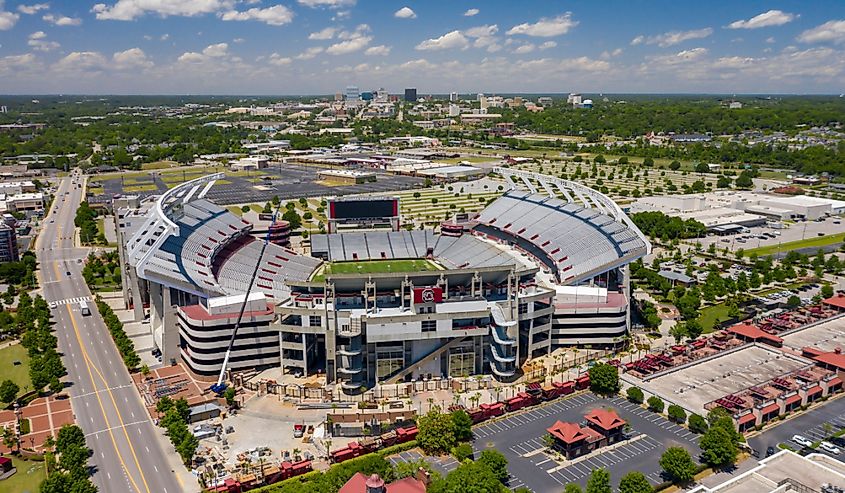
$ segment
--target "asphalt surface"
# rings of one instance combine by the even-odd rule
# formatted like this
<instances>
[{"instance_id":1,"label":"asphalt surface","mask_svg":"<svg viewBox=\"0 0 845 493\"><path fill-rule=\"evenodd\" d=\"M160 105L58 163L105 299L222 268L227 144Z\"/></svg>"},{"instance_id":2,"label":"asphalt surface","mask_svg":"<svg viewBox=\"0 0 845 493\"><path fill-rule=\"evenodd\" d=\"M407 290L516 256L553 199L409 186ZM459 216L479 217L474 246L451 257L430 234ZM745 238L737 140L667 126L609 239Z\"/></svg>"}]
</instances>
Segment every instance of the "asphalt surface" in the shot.
<instances>
[{"instance_id":1,"label":"asphalt surface","mask_svg":"<svg viewBox=\"0 0 845 493\"><path fill-rule=\"evenodd\" d=\"M659 461L661 454L669 447L676 446L685 447L696 460L700 454L698 436L658 415L650 412L619 397L603 398L590 393L583 393L553 401L548 405L532 408L528 411L474 427L473 445L476 451L492 447L507 456L510 475L508 486L513 489L523 485L536 493L559 493L570 483L577 483L584 487L593 469L605 468L610 472L612 484L616 484L621 477L632 471L641 471L653 485L664 481ZM612 408L630 425L629 438L611 450L607 450L559 469L557 463L543 453L535 453L539 449L544 449L543 436L547 434L546 429L558 420L579 423L584 422L584 415L594 408Z\"/></svg>"},{"instance_id":2,"label":"asphalt surface","mask_svg":"<svg viewBox=\"0 0 845 493\"><path fill-rule=\"evenodd\" d=\"M354 185L330 186L317 181L317 174L322 168L291 163L281 165L276 164L254 173L252 177L236 176L226 176L224 180L230 183L216 184L208 193L207 198L220 205L267 202L277 195L281 200L315 197L387 192L421 187L424 183L425 178L391 174L377 170L368 170L377 173L377 181ZM133 175L133 185L156 185L157 191L135 192L125 192L121 177L103 181L104 193L110 195L129 193L144 197L150 195L160 194L179 183L165 183L160 175L146 176ZM195 169L191 169L186 177L190 179L197 176ZM271 176L272 180L262 181L257 178L263 176ZM253 185L259 185L264 189L258 189ZM208 173L215 172L209 168Z\"/></svg>"},{"instance_id":3,"label":"asphalt surface","mask_svg":"<svg viewBox=\"0 0 845 493\"><path fill-rule=\"evenodd\" d=\"M74 215L82 198L81 191L71 184L71 178L63 178L54 205L44 220L44 228L36 243L36 251L40 266L40 281L44 298L51 305L58 343L68 374L65 379L76 421L85 433L88 446L94 451L89 463L92 467L92 477L100 493L175 493L184 490L168 462L149 416L113 342L93 302L88 303L92 313L88 316L81 316L78 299L90 299L91 294L80 273L88 250L74 247Z\"/></svg>"},{"instance_id":4,"label":"asphalt surface","mask_svg":"<svg viewBox=\"0 0 845 493\"><path fill-rule=\"evenodd\" d=\"M777 451L778 444L784 443L797 450L801 447L790 441L795 434L801 435L815 442L822 440L833 433L845 429L845 397L841 397L799 415L792 419L786 420L748 440L748 444L755 450L759 452L761 457L765 457L767 447L774 447ZM845 459L845 453L836 458L840 460ZM825 453L819 449L818 452ZM825 426L826 422L830 426Z\"/></svg>"}]
</instances>

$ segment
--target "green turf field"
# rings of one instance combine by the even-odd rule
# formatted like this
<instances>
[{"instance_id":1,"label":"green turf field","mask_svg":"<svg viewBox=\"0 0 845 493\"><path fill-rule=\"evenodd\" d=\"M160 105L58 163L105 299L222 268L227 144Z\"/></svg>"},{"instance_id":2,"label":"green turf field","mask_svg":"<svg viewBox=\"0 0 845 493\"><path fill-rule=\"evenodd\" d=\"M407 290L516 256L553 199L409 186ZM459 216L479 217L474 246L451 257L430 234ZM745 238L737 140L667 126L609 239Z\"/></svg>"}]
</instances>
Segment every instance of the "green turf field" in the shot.
<instances>
[{"instance_id":1,"label":"green turf field","mask_svg":"<svg viewBox=\"0 0 845 493\"><path fill-rule=\"evenodd\" d=\"M745 257L755 254L761 257L766 255L770 255L781 252L787 252L793 250L805 248L816 248L836 244L845 241L845 235L839 234L827 235L819 237L813 237L784 243L746 250Z\"/></svg>"},{"instance_id":2,"label":"green turf field","mask_svg":"<svg viewBox=\"0 0 845 493\"><path fill-rule=\"evenodd\" d=\"M426 271L439 270L439 267L431 261L422 259L411 259L407 260L384 260L362 261L334 262L325 265L323 269L317 272L313 279L315 281L320 281L329 275L356 274L417 272Z\"/></svg>"},{"instance_id":3,"label":"green turf field","mask_svg":"<svg viewBox=\"0 0 845 493\"><path fill-rule=\"evenodd\" d=\"M33 461L11 456L13 464L17 469L17 473L4 481L0 481L0 493L36 493L41 482L45 477L45 467L43 461Z\"/></svg>"}]
</instances>

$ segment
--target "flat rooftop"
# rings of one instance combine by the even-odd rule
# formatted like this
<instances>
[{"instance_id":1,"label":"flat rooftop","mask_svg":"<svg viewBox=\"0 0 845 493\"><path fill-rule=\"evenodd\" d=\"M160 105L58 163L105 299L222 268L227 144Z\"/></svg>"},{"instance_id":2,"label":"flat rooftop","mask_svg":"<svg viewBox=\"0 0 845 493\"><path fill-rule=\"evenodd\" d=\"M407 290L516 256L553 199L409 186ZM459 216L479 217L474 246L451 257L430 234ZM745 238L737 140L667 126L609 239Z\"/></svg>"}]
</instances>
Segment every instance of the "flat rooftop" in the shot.
<instances>
[{"instance_id":1,"label":"flat rooftop","mask_svg":"<svg viewBox=\"0 0 845 493\"><path fill-rule=\"evenodd\" d=\"M837 347L841 347L845 348L845 318L836 318L811 327L805 328L789 334L782 337L785 345L795 349L799 349L807 346L816 347L827 352L832 351Z\"/></svg>"},{"instance_id":2,"label":"flat rooftop","mask_svg":"<svg viewBox=\"0 0 845 493\"><path fill-rule=\"evenodd\" d=\"M770 493L774 491L801 491L805 488L811 491L821 491L822 485L826 483L841 486L845 483L845 477L842 473L845 464L833 458L819 454L813 454L803 457L791 451L784 450L774 455L761 460L759 465L747 472L731 478L720 484L712 487L700 486L694 489L689 493ZM778 489L778 484L783 481L791 487L787 489Z\"/></svg>"},{"instance_id":3,"label":"flat rooftop","mask_svg":"<svg viewBox=\"0 0 845 493\"><path fill-rule=\"evenodd\" d=\"M729 394L733 394L768 381L777 376L794 371L806 366L812 362L797 357L787 356L773 349L756 344L744 346L740 349L645 381L642 386L671 400L681 401L688 408L702 415L706 414L704 404Z\"/></svg>"}]
</instances>

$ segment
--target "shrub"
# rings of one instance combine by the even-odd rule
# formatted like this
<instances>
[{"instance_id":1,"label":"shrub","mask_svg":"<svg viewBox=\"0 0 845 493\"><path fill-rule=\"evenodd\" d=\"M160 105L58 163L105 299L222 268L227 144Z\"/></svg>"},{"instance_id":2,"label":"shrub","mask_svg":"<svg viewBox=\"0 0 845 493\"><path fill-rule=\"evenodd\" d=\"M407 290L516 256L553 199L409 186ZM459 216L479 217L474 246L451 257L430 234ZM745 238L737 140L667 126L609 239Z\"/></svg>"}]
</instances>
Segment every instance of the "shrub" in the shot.
<instances>
[{"instance_id":1,"label":"shrub","mask_svg":"<svg viewBox=\"0 0 845 493\"><path fill-rule=\"evenodd\" d=\"M668 407L667 412L669 418L676 422L680 424L684 423L686 420L686 413L682 407L673 404Z\"/></svg>"},{"instance_id":2,"label":"shrub","mask_svg":"<svg viewBox=\"0 0 845 493\"><path fill-rule=\"evenodd\" d=\"M649 410L658 413L662 413L664 407L664 403L658 396L652 396L648 398L647 402Z\"/></svg>"},{"instance_id":3,"label":"shrub","mask_svg":"<svg viewBox=\"0 0 845 493\"><path fill-rule=\"evenodd\" d=\"M459 462L463 462L467 459L472 459L474 451L473 452L472 446L467 443L461 443L452 449L452 454Z\"/></svg>"},{"instance_id":4,"label":"shrub","mask_svg":"<svg viewBox=\"0 0 845 493\"><path fill-rule=\"evenodd\" d=\"M706 420L701 416L697 414L691 414L688 420L688 424L690 431L700 434L706 432L709 427Z\"/></svg>"},{"instance_id":5,"label":"shrub","mask_svg":"<svg viewBox=\"0 0 845 493\"><path fill-rule=\"evenodd\" d=\"M641 389L637 387L629 387L626 392L627 392L627 397L630 402L638 404L642 404L644 400L644 395Z\"/></svg>"}]
</instances>

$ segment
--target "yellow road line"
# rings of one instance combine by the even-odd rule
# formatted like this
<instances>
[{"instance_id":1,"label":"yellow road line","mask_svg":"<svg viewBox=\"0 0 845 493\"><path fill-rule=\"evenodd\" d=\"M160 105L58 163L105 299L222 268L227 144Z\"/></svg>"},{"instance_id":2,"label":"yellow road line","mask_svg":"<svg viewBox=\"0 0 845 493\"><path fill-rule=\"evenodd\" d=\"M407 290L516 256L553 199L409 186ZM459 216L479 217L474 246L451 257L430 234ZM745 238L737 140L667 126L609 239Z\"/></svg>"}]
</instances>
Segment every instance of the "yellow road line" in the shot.
<instances>
[{"instance_id":1,"label":"yellow road line","mask_svg":"<svg viewBox=\"0 0 845 493\"><path fill-rule=\"evenodd\" d=\"M137 491L142 491L133 477L128 468L117 445L112 429L112 426L106 414L102 400L98 391L95 395L106 423L111 440L115 449L116 454L128 477ZM78 326L71 310L70 304L66 304L66 308L72 324L76 338L81 350L91 382L97 388L91 368L93 366L96 370L96 367L90 359L81 337ZM118 415L120 420L129 445L135 459L136 464L144 482L147 493L151 492L139 464L134 449L126 431L122 418L118 410ZM106 389L111 396L116 410L118 405L114 402L114 398L106 383ZM57 269L57 263L54 264Z\"/></svg>"}]
</instances>

